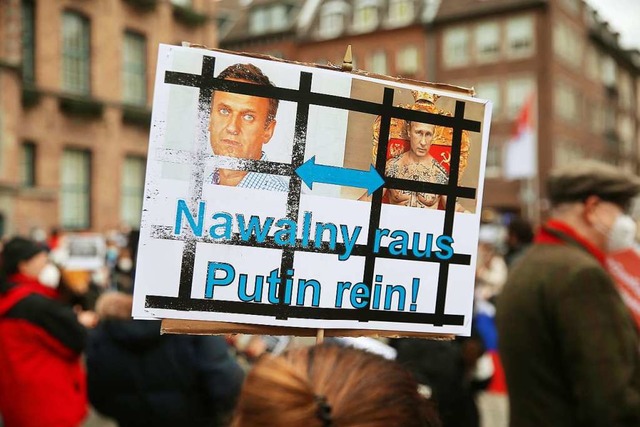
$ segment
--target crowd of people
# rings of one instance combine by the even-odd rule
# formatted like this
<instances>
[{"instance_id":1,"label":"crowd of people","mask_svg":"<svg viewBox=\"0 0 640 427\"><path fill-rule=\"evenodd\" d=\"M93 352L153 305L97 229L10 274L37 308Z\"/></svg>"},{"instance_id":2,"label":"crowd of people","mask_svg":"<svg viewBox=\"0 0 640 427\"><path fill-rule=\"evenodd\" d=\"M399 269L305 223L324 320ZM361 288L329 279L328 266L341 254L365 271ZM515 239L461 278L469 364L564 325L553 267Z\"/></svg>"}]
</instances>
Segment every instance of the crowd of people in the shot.
<instances>
[{"instance_id":1,"label":"crowd of people","mask_svg":"<svg viewBox=\"0 0 640 427\"><path fill-rule=\"evenodd\" d=\"M537 231L521 218L514 217L505 225L485 216L480 232L476 270L474 316L471 336L448 341L398 337L360 349L355 341L335 339L322 344L304 343L284 337L161 335L159 321L131 319L137 234L107 238L103 270L83 274L65 269L59 259L65 236L53 231L48 239L15 237L3 242L0 269L0 413L4 427L82 426L91 407L121 426L231 426L235 427L286 426L403 426L414 427L640 426L640 340L637 327L605 266L606 253L634 245L635 223L627 213L631 200L640 193L640 178L595 161L556 170L549 179L548 192L552 207L549 218Z\"/></svg>"}]
</instances>

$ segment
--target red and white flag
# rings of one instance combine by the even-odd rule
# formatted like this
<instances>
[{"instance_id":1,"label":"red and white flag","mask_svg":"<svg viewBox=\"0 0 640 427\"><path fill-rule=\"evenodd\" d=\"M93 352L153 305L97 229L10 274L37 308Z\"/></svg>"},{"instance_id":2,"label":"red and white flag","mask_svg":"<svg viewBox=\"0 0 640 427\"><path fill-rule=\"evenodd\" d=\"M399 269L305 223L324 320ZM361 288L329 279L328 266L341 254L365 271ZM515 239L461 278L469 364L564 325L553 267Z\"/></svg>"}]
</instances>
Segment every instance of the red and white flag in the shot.
<instances>
[{"instance_id":1,"label":"red and white flag","mask_svg":"<svg viewBox=\"0 0 640 427\"><path fill-rule=\"evenodd\" d=\"M533 120L535 101L535 97L532 93L523 105L517 117L515 133L510 140L506 143L504 151L504 178L510 180L531 178L537 174L537 144L536 131Z\"/></svg>"},{"instance_id":2,"label":"red and white flag","mask_svg":"<svg viewBox=\"0 0 640 427\"><path fill-rule=\"evenodd\" d=\"M628 249L609 255L607 259L607 266L617 285L622 298L625 302L638 326L640 329L640 253L635 249Z\"/></svg>"}]
</instances>

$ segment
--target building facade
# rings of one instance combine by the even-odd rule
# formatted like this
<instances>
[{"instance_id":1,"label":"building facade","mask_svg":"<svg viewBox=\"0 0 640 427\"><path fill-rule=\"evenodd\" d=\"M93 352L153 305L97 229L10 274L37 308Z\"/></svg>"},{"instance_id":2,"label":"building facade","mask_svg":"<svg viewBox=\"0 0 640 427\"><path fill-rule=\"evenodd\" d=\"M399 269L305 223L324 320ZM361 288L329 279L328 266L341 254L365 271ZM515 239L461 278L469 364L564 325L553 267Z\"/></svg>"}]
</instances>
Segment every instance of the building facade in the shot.
<instances>
[{"instance_id":1,"label":"building facade","mask_svg":"<svg viewBox=\"0 0 640 427\"><path fill-rule=\"evenodd\" d=\"M474 88L478 96L492 100L494 110L487 162L484 205L502 212L524 214L536 222L546 207L544 181L551 167L584 158L598 158L636 172L640 171L640 52L622 49L615 31L582 0L293 0L279 13L267 13L287 2L255 0L236 7L237 19L227 22L226 31L220 36L220 47L234 51L266 53L292 60L315 63L341 63L347 45L352 45L355 67L371 72L435 82L441 82ZM532 102L532 123L537 144L536 157L517 160L535 163L536 174L526 179L506 179L505 174L505 149L514 135L517 118L527 102Z\"/></svg>"},{"instance_id":2,"label":"building facade","mask_svg":"<svg viewBox=\"0 0 640 427\"><path fill-rule=\"evenodd\" d=\"M216 47L217 36L213 4L208 0L3 0L0 4L0 218L2 234L29 233L33 228L102 231L139 226L143 192L157 49L159 43L177 44L184 41Z\"/></svg>"}]
</instances>

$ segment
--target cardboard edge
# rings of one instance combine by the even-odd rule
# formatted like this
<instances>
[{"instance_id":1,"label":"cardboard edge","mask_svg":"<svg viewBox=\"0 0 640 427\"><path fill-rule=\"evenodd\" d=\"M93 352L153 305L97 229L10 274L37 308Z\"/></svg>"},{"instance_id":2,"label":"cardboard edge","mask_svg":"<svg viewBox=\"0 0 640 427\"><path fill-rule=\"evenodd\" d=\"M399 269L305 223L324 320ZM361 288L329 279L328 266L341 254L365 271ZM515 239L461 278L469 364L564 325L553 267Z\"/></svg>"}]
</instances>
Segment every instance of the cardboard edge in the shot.
<instances>
[{"instance_id":1,"label":"cardboard edge","mask_svg":"<svg viewBox=\"0 0 640 427\"><path fill-rule=\"evenodd\" d=\"M162 319L161 334L215 335L239 334L262 335L284 335L306 337L316 337L318 329L306 328L283 327L224 322L195 320ZM345 329L324 329L324 337L370 337L375 338L380 337L395 338L406 337L439 340L452 340L456 337L451 334L440 334L413 332L377 330Z\"/></svg>"},{"instance_id":2,"label":"cardboard edge","mask_svg":"<svg viewBox=\"0 0 640 427\"><path fill-rule=\"evenodd\" d=\"M473 97L475 96L475 89L471 88L443 83L431 82L427 82L408 78L396 77L368 72L364 70L355 69L351 70L342 69L342 66L329 63L325 65L321 64L300 62L275 57L270 55L257 53L232 51L218 48L210 48L204 45L192 44L184 41L182 46L202 49L236 55L244 56L252 58L268 60L279 62L342 72L347 72L359 75L388 81L432 88L433 89L453 92Z\"/></svg>"}]
</instances>

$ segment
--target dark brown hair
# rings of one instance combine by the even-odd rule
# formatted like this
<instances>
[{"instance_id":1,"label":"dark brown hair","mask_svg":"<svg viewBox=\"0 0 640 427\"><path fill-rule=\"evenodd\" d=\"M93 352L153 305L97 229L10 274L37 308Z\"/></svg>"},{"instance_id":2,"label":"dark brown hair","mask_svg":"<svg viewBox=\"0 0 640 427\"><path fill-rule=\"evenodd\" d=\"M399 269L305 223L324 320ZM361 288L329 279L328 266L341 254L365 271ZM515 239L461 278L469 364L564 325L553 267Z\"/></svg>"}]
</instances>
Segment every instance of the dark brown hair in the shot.
<instances>
[{"instance_id":1,"label":"dark brown hair","mask_svg":"<svg viewBox=\"0 0 640 427\"><path fill-rule=\"evenodd\" d=\"M230 79L243 80L260 85L275 87L275 86L265 74L259 68L252 64L242 64L238 63L227 67L218 75L218 79ZM270 123L275 119L278 107L279 100L274 98L269 98L269 109L266 124Z\"/></svg>"},{"instance_id":2,"label":"dark brown hair","mask_svg":"<svg viewBox=\"0 0 640 427\"><path fill-rule=\"evenodd\" d=\"M266 356L260 359L246 378L231 427L329 427L440 427L438 417L431 403L418 392L418 385L410 373L400 365L377 355L352 348L333 345L321 345L290 350L280 357Z\"/></svg>"}]
</instances>

